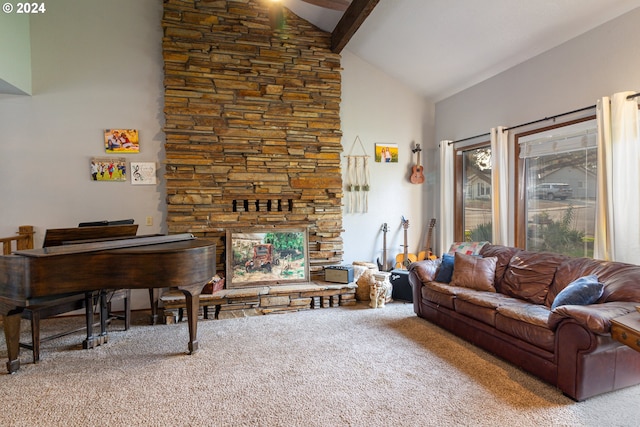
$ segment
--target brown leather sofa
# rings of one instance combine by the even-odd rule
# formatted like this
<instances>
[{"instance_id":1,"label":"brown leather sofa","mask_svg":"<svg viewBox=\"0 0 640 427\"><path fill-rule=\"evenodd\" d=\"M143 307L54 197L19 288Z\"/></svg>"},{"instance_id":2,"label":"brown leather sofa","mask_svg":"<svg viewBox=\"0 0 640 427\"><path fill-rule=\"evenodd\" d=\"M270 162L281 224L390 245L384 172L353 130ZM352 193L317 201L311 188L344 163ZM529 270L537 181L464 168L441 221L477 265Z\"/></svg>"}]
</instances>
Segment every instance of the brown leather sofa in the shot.
<instances>
[{"instance_id":1,"label":"brown leather sofa","mask_svg":"<svg viewBox=\"0 0 640 427\"><path fill-rule=\"evenodd\" d=\"M640 303L640 266L582 258L576 258L550 253L536 253L509 247L486 244L480 250L480 255L485 258L496 257L493 290L480 291L464 286L456 286L458 282L447 284L435 281L442 259L416 262L410 265L409 280L412 286L414 310L417 315L502 358L557 387L566 395L577 401L640 383L640 353L612 339L610 333L610 320L634 311ZM576 279L593 273L604 286L603 294L595 303L587 305L562 305L551 311L551 305L559 292Z\"/></svg>"}]
</instances>

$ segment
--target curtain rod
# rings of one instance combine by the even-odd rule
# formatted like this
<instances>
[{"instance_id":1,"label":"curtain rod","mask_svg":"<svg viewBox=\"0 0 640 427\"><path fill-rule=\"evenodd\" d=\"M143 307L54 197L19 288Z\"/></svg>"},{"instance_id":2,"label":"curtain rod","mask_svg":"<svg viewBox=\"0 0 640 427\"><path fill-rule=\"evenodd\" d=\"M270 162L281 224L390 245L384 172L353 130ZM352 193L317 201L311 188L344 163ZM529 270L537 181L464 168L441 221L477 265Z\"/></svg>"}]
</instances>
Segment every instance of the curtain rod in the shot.
<instances>
[{"instance_id":1,"label":"curtain rod","mask_svg":"<svg viewBox=\"0 0 640 427\"><path fill-rule=\"evenodd\" d=\"M489 133L482 133L484 134L480 134L462 139L457 140L448 142L448 145L452 145L458 143L470 140L477 138L488 136L491 134Z\"/></svg>"},{"instance_id":2,"label":"curtain rod","mask_svg":"<svg viewBox=\"0 0 640 427\"><path fill-rule=\"evenodd\" d=\"M587 107L586 107L544 118L506 128L503 130L506 131L511 130L546 121L551 120L561 117L585 111L596 108L596 105L592 105ZM448 144L450 145L474 139L482 137L490 136L490 133L485 133L449 142ZM640 92L632 95L627 96L626 100L630 100L640 96Z\"/></svg>"},{"instance_id":3,"label":"curtain rod","mask_svg":"<svg viewBox=\"0 0 640 427\"><path fill-rule=\"evenodd\" d=\"M592 106L585 107L568 112L559 114L541 119L525 123L510 127L504 129L504 131L515 129L542 122L550 120L554 120L557 118L585 111L596 108L596 105L590 105Z\"/></svg>"},{"instance_id":4,"label":"curtain rod","mask_svg":"<svg viewBox=\"0 0 640 427\"><path fill-rule=\"evenodd\" d=\"M523 127L534 124L539 123L550 120L584 111L595 108L597 106L595 105L590 106L563 113L548 117L513 126L505 128L503 131L506 131ZM473 139L490 135L490 133L483 133L475 136L449 142L449 146L450 145Z\"/></svg>"}]
</instances>

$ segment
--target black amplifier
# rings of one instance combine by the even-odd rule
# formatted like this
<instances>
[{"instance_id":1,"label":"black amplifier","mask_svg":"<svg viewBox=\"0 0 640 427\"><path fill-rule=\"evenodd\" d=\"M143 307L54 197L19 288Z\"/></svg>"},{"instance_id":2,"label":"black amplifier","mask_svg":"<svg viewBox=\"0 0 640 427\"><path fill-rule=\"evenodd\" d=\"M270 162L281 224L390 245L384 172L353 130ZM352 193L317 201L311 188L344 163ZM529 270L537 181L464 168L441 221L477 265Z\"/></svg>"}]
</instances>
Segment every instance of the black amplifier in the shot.
<instances>
[{"instance_id":1,"label":"black amplifier","mask_svg":"<svg viewBox=\"0 0 640 427\"><path fill-rule=\"evenodd\" d=\"M399 300L409 302L413 302L413 298L412 289L409 283L408 278L408 270L393 269L395 270L391 270L389 279L392 285L392 298L395 300Z\"/></svg>"},{"instance_id":2,"label":"black amplifier","mask_svg":"<svg viewBox=\"0 0 640 427\"><path fill-rule=\"evenodd\" d=\"M347 265L345 266L329 266L325 267L325 281L338 283L342 283L347 284L353 282L354 278L354 271L352 265Z\"/></svg>"}]
</instances>

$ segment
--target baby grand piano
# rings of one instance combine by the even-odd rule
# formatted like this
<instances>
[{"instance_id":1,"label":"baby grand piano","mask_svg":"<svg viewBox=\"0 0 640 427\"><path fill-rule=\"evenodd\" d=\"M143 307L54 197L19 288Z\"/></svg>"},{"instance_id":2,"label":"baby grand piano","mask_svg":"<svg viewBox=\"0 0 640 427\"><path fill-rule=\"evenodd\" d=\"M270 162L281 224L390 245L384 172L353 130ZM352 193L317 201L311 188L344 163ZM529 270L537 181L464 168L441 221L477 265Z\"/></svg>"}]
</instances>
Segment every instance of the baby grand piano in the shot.
<instances>
[{"instance_id":1,"label":"baby grand piano","mask_svg":"<svg viewBox=\"0 0 640 427\"><path fill-rule=\"evenodd\" d=\"M197 317L200 293L203 287L215 274L216 249L213 242L196 238L189 233L165 236L154 236L76 244L38 249L17 251L10 255L0 256L0 315L4 316L4 327L8 356L7 369L10 374L20 369L19 342L21 313L25 308L62 295L104 289L142 289L172 287L180 289L186 295L189 335L188 350L190 354L197 350Z\"/></svg>"}]
</instances>

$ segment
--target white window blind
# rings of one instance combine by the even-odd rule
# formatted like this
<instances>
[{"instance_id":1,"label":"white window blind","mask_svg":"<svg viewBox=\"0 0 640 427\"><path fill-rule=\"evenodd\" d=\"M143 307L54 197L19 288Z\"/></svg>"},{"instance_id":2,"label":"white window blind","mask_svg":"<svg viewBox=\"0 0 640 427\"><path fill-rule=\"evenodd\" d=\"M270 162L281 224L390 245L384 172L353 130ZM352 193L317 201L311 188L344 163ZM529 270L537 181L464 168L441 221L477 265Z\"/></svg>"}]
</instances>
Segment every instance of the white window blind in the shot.
<instances>
[{"instance_id":1,"label":"white window blind","mask_svg":"<svg viewBox=\"0 0 640 427\"><path fill-rule=\"evenodd\" d=\"M520 158L530 158L593 148L597 147L597 129L595 120L589 120L589 121L533 134L519 139L520 151Z\"/></svg>"}]
</instances>

